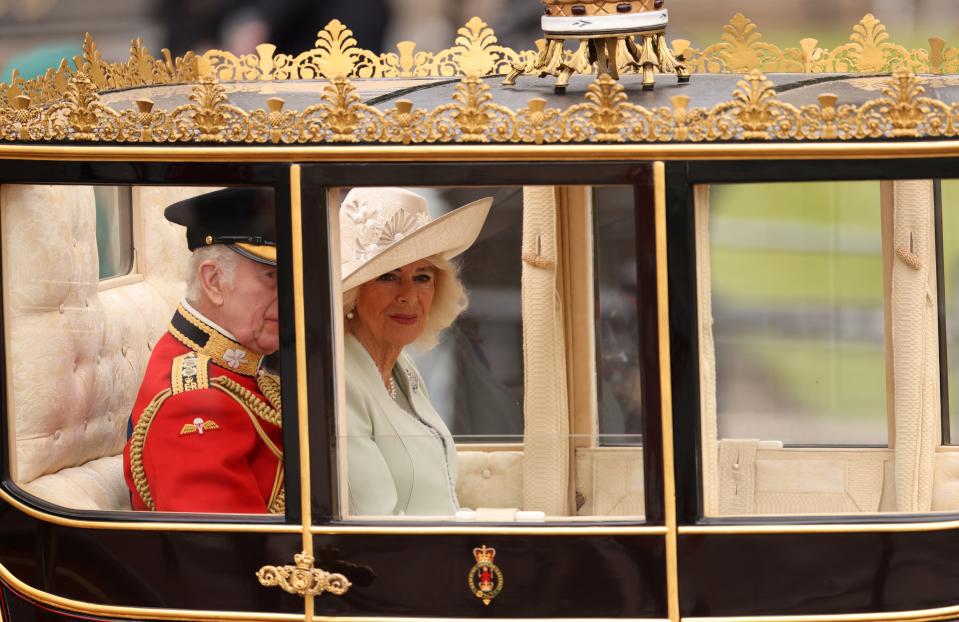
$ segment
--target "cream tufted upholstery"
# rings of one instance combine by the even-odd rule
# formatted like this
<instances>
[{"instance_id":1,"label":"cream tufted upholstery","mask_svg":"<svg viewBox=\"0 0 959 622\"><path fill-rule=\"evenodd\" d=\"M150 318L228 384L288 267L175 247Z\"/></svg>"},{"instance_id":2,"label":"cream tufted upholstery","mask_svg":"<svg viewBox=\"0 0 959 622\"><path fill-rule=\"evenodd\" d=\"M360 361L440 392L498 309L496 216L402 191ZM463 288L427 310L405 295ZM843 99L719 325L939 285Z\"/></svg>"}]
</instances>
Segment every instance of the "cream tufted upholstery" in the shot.
<instances>
[{"instance_id":1,"label":"cream tufted upholstery","mask_svg":"<svg viewBox=\"0 0 959 622\"><path fill-rule=\"evenodd\" d=\"M467 508L522 508L523 500L523 453L519 451L488 452L484 451L458 451L459 475L457 479L457 496L461 506Z\"/></svg>"},{"instance_id":2,"label":"cream tufted upholstery","mask_svg":"<svg viewBox=\"0 0 959 622\"><path fill-rule=\"evenodd\" d=\"M99 291L94 192L89 186L0 186L0 233L2 237L9 414L12 432L12 478L29 493L61 506L84 509L129 509L129 497L122 477L121 458L130 411L153 343L162 335L173 308L183 292L183 281L189 255L184 243L182 229L162 219L162 208L171 202L205 190L176 188L134 189L134 222L140 221L149 235L137 237L137 270L144 280Z\"/></svg>"}]
</instances>

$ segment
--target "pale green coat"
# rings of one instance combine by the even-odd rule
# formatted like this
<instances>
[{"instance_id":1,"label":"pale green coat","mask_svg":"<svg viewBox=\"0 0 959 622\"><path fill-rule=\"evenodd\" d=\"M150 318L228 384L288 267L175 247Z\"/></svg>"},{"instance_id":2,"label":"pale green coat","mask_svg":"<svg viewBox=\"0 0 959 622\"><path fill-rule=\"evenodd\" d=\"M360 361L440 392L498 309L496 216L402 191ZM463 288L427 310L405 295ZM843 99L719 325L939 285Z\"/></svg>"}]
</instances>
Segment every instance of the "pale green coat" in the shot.
<instances>
[{"instance_id":1,"label":"pale green coat","mask_svg":"<svg viewBox=\"0 0 959 622\"><path fill-rule=\"evenodd\" d=\"M350 512L357 515L452 515L458 509L455 494L457 458L454 442L448 429L431 404L422 379L412 360L402 353L396 363L398 388L408 396L416 416L403 409L389 396L374 362L364 347L350 334L345 337L345 365L348 480Z\"/></svg>"}]
</instances>

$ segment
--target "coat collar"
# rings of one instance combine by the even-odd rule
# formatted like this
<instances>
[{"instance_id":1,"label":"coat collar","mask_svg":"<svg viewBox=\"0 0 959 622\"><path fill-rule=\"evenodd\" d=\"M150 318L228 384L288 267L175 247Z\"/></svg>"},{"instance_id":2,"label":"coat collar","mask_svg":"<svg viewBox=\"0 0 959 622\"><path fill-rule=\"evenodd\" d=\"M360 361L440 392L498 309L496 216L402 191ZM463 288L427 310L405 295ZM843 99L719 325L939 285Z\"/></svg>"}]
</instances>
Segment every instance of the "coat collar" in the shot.
<instances>
[{"instance_id":1,"label":"coat collar","mask_svg":"<svg viewBox=\"0 0 959 622\"><path fill-rule=\"evenodd\" d=\"M366 383L371 387L371 392L382 405L386 405L403 411L389 395L374 361L366 349L356 337L350 333L344 333L346 347L361 365L365 378ZM423 401L429 404L429 399L415 366L407 354L403 351L397 359L394 368L398 388L404 391L411 406L422 416L424 410L432 411L432 408L423 409ZM429 422L435 425L435 420ZM432 419L431 415L426 418Z\"/></svg>"},{"instance_id":2,"label":"coat collar","mask_svg":"<svg viewBox=\"0 0 959 622\"><path fill-rule=\"evenodd\" d=\"M264 355L245 348L227 333L194 309L185 303L179 305L168 327L169 332L185 346L196 352L209 356L216 365L245 376L256 376Z\"/></svg>"}]
</instances>

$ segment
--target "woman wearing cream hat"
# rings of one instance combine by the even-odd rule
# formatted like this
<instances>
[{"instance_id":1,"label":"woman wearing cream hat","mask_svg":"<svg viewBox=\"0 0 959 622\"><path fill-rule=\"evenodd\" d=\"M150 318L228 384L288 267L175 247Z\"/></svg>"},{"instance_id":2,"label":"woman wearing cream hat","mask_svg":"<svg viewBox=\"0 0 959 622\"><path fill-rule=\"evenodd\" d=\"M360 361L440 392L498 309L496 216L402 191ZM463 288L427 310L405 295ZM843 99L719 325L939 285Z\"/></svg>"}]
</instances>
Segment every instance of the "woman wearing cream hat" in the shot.
<instances>
[{"instance_id":1,"label":"woman wearing cream hat","mask_svg":"<svg viewBox=\"0 0 959 622\"><path fill-rule=\"evenodd\" d=\"M492 203L491 197L476 201L431 221L425 199L401 188L355 188L348 193L340 209L342 275L345 324L346 423L350 512L354 515L452 515L458 508L456 494L457 456L451 433L433 407L419 371L403 348L411 345L426 350L437 343L439 333L451 324L467 305L466 293L450 260L467 249L477 238Z\"/></svg>"}]
</instances>

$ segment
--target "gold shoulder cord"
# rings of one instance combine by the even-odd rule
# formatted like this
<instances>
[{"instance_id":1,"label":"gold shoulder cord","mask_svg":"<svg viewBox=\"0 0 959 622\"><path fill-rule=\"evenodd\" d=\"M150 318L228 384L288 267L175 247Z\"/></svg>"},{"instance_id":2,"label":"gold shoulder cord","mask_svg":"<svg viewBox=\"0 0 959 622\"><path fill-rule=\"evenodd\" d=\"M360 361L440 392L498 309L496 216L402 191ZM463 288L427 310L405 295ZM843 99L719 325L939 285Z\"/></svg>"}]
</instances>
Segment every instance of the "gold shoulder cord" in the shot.
<instances>
[{"instance_id":1,"label":"gold shoulder cord","mask_svg":"<svg viewBox=\"0 0 959 622\"><path fill-rule=\"evenodd\" d=\"M211 386L223 391L232 397L246 411L257 434L279 461L274 486L268 504L268 511L272 513L283 513L285 509L285 484L283 478L283 453L265 433L257 418L282 428L280 387L278 378L273 374L262 373L257 376L258 387L270 404L265 403L253 393L235 381L225 376L219 376L211 380Z\"/></svg>"},{"instance_id":2,"label":"gold shoulder cord","mask_svg":"<svg viewBox=\"0 0 959 622\"><path fill-rule=\"evenodd\" d=\"M249 390L230 378L223 376L214 377L211 381L211 385L218 386L247 408L259 418L278 427L282 427L280 394L278 382L268 374L257 375L257 384L270 404L265 403Z\"/></svg>"},{"instance_id":3,"label":"gold shoulder cord","mask_svg":"<svg viewBox=\"0 0 959 622\"><path fill-rule=\"evenodd\" d=\"M258 386L271 405L266 404L250 391L235 381L225 376L220 376L212 379L211 384L224 391L239 403L247 413L277 426L282 428L280 392L277 378L269 374L261 374L257 379ZM143 463L143 452L147 434L151 425L163 403L174 394L173 389L166 389L156 395L143 412L134 427L131 439L130 458L132 479L137 492L148 509L155 510L156 506L150 491ZM258 435L281 461L277 473L277 480L268 504L269 512L280 513L285 510L285 487L282 480L282 453L269 438L255 419L251 415L251 420Z\"/></svg>"},{"instance_id":4,"label":"gold shoulder cord","mask_svg":"<svg viewBox=\"0 0 959 622\"><path fill-rule=\"evenodd\" d=\"M268 505L268 512L275 514L280 514L285 512L285 486L283 464L281 459L278 464L273 488Z\"/></svg>"},{"instance_id":5,"label":"gold shoulder cord","mask_svg":"<svg viewBox=\"0 0 959 622\"><path fill-rule=\"evenodd\" d=\"M143 452L147 434L152 423L163 403L174 394L172 390L168 388L158 393L144 410L134 427L131 437L130 453L131 473L135 488L141 499L150 511L156 509L155 503L152 497L143 464Z\"/></svg>"}]
</instances>

